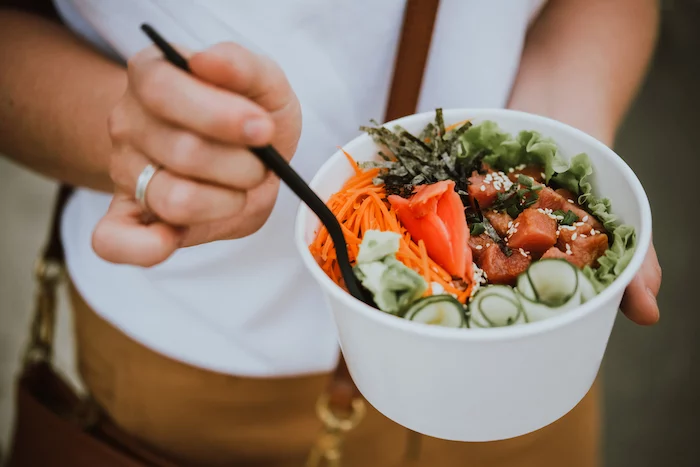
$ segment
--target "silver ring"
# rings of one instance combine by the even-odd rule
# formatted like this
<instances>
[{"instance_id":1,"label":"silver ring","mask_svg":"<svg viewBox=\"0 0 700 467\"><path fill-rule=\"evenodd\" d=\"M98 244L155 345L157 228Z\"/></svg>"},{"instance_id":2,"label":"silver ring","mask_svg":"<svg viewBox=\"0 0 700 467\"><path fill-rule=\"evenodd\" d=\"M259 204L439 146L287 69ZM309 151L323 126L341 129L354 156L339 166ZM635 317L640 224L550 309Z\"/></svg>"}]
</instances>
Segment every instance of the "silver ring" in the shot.
<instances>
[{"instance_id":1,"label":"silver ring","mask_svg":"<svg viewBox=\"0 0 700 467\"><path fill-rule=\"evenodd\" d=\"M148 164L143 170L140 174L137 180L135 191L135 198L145 213L149 211L146 200L146 195L149 183L155 174L160 168L151 164Z\"/></svg>"}]
</instances>

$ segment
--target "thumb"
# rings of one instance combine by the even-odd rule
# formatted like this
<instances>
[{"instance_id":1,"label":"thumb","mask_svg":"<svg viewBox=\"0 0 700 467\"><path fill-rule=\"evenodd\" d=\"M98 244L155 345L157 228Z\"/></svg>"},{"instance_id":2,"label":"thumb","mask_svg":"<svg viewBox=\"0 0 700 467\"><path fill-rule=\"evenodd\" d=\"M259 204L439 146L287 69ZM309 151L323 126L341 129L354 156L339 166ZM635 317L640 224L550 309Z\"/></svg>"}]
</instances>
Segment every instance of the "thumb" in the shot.
<instances>
[{"instance_id":1,"label":"thumb","mask_svg":"<svg viewBox=\"0 0 700 467\"><path fill-rule=\"evenodd\" d=\"M120 264L128 264L147 267L153 266L166 260L181 245L185 231L181 228L174 227L161 222L143 223L143 213L137 202L123 193L116 193L105 216L98 223L93 233L92 240L92 246L97 255L109 262Z\"/></svg>"}]
</instances>

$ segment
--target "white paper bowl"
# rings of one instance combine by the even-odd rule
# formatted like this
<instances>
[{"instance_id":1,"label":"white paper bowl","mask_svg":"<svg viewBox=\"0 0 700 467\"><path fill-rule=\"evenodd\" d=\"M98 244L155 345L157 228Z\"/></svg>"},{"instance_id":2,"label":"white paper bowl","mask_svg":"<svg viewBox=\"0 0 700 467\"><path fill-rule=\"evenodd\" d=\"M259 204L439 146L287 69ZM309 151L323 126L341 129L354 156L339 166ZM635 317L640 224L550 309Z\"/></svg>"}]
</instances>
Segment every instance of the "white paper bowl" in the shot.
<instances>
[{"instance_id":1,"label":"white paper bowl","mask_svg":"<svg viewBox=\"0 0 700 467\"><path fill-rule=\"evenodd\" d=\"M578 308L551 319L519 326L488 329L458 329L424 325L383 313L360 302L340 288L322 271L308 250L320 222L304 204L300 206L296 223L296 243L308 269L322 287L338 328L341 347L351 374L363 396L379 411L392 420L419 433L448 440L467 441L492 441L516 437L539 429L557 420L575 407L592 386L600 366L624 290L640 267L651 239L651 212L645 192L632 170L610 149L587 134L559 122L526 113L497 109L456 109L444 111L446 125L470 118L475 125L484 120L493 120L504 130L514 135L520 130L536 130L556 141L566 159L584 151L590 156L595 168L593 183L596 193L611 198L614 211L620 219L636 228L638 244L634 257L619 278L601 294ZM326 162L311 182L312 188L326 201L354 172L340 150ZM343 147L358 161L375 160L377 147L369 136L361 135ZM387 124L389 128L398 123L414 134L434 119L434 111L406 117Z\"/></svg>"}]
</instances>

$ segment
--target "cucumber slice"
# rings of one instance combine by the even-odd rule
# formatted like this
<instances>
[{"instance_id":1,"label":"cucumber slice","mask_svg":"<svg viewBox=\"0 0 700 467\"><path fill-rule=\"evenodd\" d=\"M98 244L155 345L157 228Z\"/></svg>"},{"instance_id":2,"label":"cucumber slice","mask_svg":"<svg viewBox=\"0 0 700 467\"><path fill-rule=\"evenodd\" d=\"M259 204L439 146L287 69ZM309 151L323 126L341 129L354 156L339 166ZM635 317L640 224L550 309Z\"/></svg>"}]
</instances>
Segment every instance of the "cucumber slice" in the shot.
<instances>
[{"instance_id":1,"label":"cucumber slice","mask_svg":"<svg viewBox=\"0 0 700 467\"><path fill-rule=\"evenodd\" d=\"M578 277L580 295L581 297L581 303L584 303L590 300L597 295L594 287L590 280L585 276L581 270L578 271L579 279Z\"/></svg>"},{"instance_id":2,"label":"cucumber slice","mask_svg":"<svg viewBox=\"0 0 700 467\"><path fill-rule=\"evenodd\" d=\"M527 319L517 294L511 287L500 285L491 285L479 290L473 299L469 307L470 317L469 323L477 327L487 328L488 327L499 327L517 324L526 323Z\"/></svg>"},{"instance_id":3,"label":"cucumber slice","mask_svg":"<svg viewBox=\"0 0 700 467\"><path fill-rule=\"evenodd\" d=\"M412 304L407 310L404 316L406 319L427 324L448 327L465 327L467 324L464 307L460 302L450 295L442 294L422 298Z\"/></svg>"},{"instance_id":4,"label":"cucumber slice","mask_svg":"<svg viewBox=\"0 0 700 467\"><path fill-rule=\"evenodd\" d=\"M529 322L541 321L558 315L568 310L575 308L581 304L581 297L580 293L576 293L564 304L558 307L551 307L528 299L528 298L521 295L520 300L521 304Z\"/></svg>"},{"instance_id":5,"label":"cucumber slice","mask_svg":"<svg viewBox=\"0 0 700 467\"><path fill-rule=\"evenodd\" d=\"M524 272L518 276L516 286L517 290L521 296L526 298L531 301L535 302L537 299L535 292L530 281L529 277L526 272Z\"/></svg>"},{"instance_id":6,"label":"cucumber slice","mask_svg":"<svg viewBox=\"0 0 700 467\"><path fill-rule=\"evenodd\" d=\"M525 273L532 288L533 301L552 307L559 307L570 301L578 292L579 272L577 268L566 260L560 259L545 259L532 263ZM524 285L525 290L520 292L525 296L531 295Z\"/></svg>"}]
</instances>

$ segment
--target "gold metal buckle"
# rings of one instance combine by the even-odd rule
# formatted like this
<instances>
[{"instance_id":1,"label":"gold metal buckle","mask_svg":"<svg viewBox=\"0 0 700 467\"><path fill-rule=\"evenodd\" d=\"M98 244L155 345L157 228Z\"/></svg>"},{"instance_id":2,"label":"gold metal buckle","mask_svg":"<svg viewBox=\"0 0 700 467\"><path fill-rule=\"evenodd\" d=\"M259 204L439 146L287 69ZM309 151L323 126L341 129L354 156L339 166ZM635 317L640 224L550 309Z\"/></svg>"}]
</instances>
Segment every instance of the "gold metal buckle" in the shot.
<instances>
[{"instance_id":1,"label":"gold metal buckle","mask_svg":"<svg viewBox=\"0 0 700 467\"><path fill-rule=\"evenodd\" d=\"M323 465L330 467L341 467L342 445L345 434L356 427L364 417L366 412L365 401L361 398L353 399L350 413L343 415L336 414L329 406L329 395L324 393L318 400L316 406L317 415L323 424L323 428L316 441L307 459L306 467L319 467Z\"/></svg>"},{"instance_id":2,"label":"gold metal buckle","mask_svg":"<svg viewBox=\"0 0 700 467\"><path fill-rule=\"evenodd\" d=\"M40 256L35 265L34 272L38 287L35 300L35 310L30 330L30 338L22 360L26 366L30 364L49 360L52 356L53 351L56 311L56 292L57 286L64 276L64 270L61 264L53 261L49 261Z\"/></svg>"}]
</instances>

